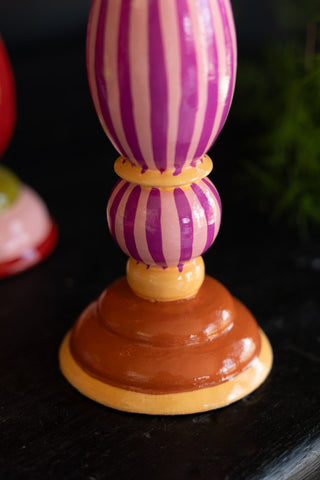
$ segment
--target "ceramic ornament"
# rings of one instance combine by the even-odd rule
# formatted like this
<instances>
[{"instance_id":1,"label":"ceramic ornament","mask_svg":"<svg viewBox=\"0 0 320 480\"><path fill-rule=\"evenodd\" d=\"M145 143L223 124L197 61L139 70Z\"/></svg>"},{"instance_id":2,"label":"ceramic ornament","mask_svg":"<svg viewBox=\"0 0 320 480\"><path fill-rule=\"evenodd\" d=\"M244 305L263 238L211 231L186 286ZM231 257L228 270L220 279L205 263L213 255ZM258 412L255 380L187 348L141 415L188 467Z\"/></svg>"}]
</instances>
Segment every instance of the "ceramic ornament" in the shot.
<instances>
[{"instance_id":1,"label":"ceramic ornament","mask_svg":"<svg viewBox=\"0 0 320 480\"><path fill-rule=\"evenodd\" d=\"M231 103L235 84L237 55L234 23L230 0L92 0L87 39L87 66L91 94L100 121L107 135L120 155L113 166L121 179L112 191L107 207L107 219L110 231L118 245L129 257L126 276L114 282L81 315L71 332L66 335L60 348L60 363L63 374L74 387L95 401L120 410L151 414L183 414L204 411L228 405L255 390L267 377L272 365L272 351L268 340L249 311L218 282L205 274L202 255L212 244L218 233L221 220L221 202L216 188L207 177L212 169L212 161L206 154L224 125Z\"/></svg>"},{"instance_id":2,"label":"ceramic ornament","mask_svg":"<svg viewBox=\"0 0 320 480\"><path fill-rule=\"evenodd\" d=\"M0 279L23 271L38 263L50 254L56 244L57 236L57 229L49 214L47 209L41 198L28 186L24 184L8 169L0 165ZM13 74L4 45L0 36L0 157L4 154L13 134L16 118L16 106Z\"/></svg>"}]
</instances>

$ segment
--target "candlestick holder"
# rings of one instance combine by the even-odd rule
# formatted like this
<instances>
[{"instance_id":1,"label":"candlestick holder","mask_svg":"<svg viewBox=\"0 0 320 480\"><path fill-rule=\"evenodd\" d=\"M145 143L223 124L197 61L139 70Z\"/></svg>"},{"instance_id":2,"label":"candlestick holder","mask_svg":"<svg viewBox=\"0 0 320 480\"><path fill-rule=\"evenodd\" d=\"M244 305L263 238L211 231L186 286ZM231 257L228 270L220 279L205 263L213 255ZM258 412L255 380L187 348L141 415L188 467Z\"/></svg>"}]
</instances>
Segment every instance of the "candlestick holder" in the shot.
<instances>
[{"instance_id":1,"label":"candlestick holder","mask_svg":"<svg viewBox=\"0 0 320 480\"><path fill-rule=\"evenodd\" d=\"M54 248L57 240L57 227L52 220L42 199L28 186L23 184L11 171L0 165L0 279L23 271L37 264L49 255ZM14 130L16 118L16 106L14 80L9 60L0 35L0 157L2 156L9 144Z\"/></svg>"},{"instance_id":2,"label":"candlestick holder","mask_svg":"<svg viewBox=\"0 0 320 480\"><path fill-rule=\"evenodd\" d=\"M107 208L107 218L111 233L122 250L128 255L127 276L114 282L82 314L61 345L60 363L63 374L74 387L93 400L120 410L151 414L182 414L204 411L228 405L256 389L265 379L271 369L272 351L269 342L249 311L216 280L205 275L202 255L212 244L218 232L221 218L221 204L217 189L207 177L213 167L210 158L205 154L217 137L226 119L233 95L236 72L236 38L230 0L124 0L120 1L92 0L87 39L87 64L90 88L96 110L105 132L121 155L115 163L115 171L121 178L111 194Z\"/></svg>"}]
</instances>

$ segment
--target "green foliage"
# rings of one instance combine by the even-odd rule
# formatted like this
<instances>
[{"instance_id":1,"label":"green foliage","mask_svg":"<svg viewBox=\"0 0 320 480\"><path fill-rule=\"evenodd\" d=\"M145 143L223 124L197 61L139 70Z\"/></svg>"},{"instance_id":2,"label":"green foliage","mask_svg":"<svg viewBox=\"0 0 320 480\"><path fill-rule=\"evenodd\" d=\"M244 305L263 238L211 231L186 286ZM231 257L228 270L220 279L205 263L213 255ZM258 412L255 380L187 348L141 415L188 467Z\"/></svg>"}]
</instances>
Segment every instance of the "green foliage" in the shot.
<instances>
[{"instance_id":1,"label":"green foliage","mask_svg":"<svg viewBox=\"0 0 320 480\"><path fill-rule=\"evenodd\" d=\"M307 51L303 53L297 44L284 47L273 47L260 66L252 63L240 64L238 96L242 96L237 109L247 99L245 116L243 107L239 113L246 124L255 124L253 132L254 138L250 138L250 146L245 149L248 159L245 164L248 187L262 209L269 211L274 220L285 220L297 229L301 235L306 235L311 224L320 227L320 55L313 51L308 51L308 46L316 45L307 41Z\"/></svg>"}]
</instances>

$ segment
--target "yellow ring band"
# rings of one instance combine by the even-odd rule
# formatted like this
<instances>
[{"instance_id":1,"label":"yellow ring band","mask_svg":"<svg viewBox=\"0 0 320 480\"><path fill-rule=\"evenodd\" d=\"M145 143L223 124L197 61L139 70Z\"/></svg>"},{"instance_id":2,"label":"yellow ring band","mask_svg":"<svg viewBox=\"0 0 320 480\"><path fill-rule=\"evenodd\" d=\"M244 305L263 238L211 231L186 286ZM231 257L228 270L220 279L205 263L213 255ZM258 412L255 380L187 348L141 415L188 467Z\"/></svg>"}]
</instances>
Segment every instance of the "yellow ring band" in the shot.
<instances>
[{"instance_id":1,"label":"yellow ring band","mask_svg":"<svg viewBox=\"0 0 320 480\"><path fill-rule=\"evenodd\" d=\"M183 185L189 185L192 183L200 181L204 177L208 176L211 171L213 166L212 161L208 155L204 155L195 167L190 166L183 169L181 173L175 176L173 170L166 170L162 173L158 170L146 170L144 173L141 167L135 166L127 160L120 156L115 162L114 169L118 176L131 183L139 184L143 186L156 187L171 188Z\"/></svg>"}]
</instances>

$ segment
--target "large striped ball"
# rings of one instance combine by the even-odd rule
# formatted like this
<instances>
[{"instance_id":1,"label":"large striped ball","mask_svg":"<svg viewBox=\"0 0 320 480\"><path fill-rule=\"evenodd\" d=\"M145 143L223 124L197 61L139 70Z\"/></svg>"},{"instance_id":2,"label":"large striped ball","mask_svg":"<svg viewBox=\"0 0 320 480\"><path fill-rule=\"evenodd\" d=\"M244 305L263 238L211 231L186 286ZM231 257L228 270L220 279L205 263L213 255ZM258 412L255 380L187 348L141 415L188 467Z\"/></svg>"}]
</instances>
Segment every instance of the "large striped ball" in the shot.
<instances>
[{"instance_id":1,"label":"large striped ball","mask_svg":"<svg viewBox=\"0 0 320 480\"><path fill-rule=\"evenodd\" d=\"M203 254L213 242L219 230L221 218L221 205L218 193L211 181L206 178L197 183L193 183L187 187L164 190L157 188L148 188L122 180L118 182L110 197L107 208L107 218L110 231L120 247L127 255L145 264L166 267L181 266L186 262Z\"/></svg>"},{"instance_id":2,"label":"large striped ball","mask_svg":"<svg viewBox=\"0 0 320 480\"><path fill-rule=\"evenodd\" d=\"M229 110L234 90L236 70L236 37L230 0L93 0L89 21L87 43L87 63L90 88L96 110L105 131L120 154L143 169L173 170L178 174L184 166L194 165L211 146L222 128Z\"/></svg>"}]
</instances>

